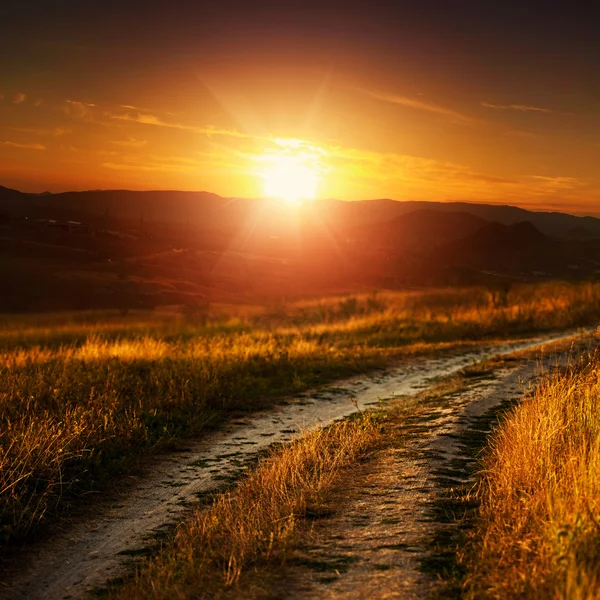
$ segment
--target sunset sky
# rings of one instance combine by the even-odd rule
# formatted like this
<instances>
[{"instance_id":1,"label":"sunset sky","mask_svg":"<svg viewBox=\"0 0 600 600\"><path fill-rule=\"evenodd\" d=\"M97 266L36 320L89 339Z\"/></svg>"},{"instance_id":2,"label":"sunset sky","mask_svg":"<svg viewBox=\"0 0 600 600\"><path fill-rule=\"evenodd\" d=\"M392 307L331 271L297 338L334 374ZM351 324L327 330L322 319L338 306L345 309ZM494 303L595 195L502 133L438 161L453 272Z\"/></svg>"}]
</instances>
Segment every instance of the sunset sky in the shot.
<instances>
[{"instance_id":1,"label":"sunset sky","mask_svg":"<svg viewBox=\"0 0 600 600\"><path fill-rule=\"evenodd\" d=\"M352 200L370 198L479 201L515 204L528 208L600 215L600 15L578 3L474 2L422 0L418 2L227 2L93 2L57 0L50 2L12 2L2 9L0 28L0 185L32 192L106 188L207 190L226 196L256 197L264 194L263 172L282 157L300 162L318 176L317 196Z\"/></svg>"}]
</instances>

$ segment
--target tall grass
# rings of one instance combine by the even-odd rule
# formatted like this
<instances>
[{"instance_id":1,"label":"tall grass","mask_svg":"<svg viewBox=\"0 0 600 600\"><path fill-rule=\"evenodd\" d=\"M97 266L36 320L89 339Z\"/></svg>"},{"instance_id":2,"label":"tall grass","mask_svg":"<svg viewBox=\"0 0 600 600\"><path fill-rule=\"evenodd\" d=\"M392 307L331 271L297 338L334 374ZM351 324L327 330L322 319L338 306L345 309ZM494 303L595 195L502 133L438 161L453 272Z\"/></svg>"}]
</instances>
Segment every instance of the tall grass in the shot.
<instances>
[{"instance_id":1,"label":"tall grass","mask_svg":"<svg viewBox=\"0 0 600 600\"><path fill-rule=\"evenodd\" d=\"M29 535L45 517L55 513L66 500L85 490L98 489L149 448L165 444L182 435L199 432L241 410L246 411L268 406L275 398L325 381L380 366L407 353L432 351L441 344L586 324L600 315L600 284L548 285L532 288L515 288L500 307L485 290L455 290L419 293L392 293L317 300L264 310L239 311L235 317L219 314L207 326L171 316L143 314L120 321L107 314L80 314L0 319L0 542Z\"/></svg>"},{"instance_id":2,"label":"tall grass","mask_svg":"<svg viewBox=\"0 0 600 600\"><path fill-rule=\"evenodd\" d=\"M121 600L179 599L209 597L214 592L235 584L241 574L255 565L284 559L286 549L293 540L297 522L304 517L309 509L317 509L324 496L336 486L343 471L377 445L380 435L378 422L371 414L358 419L342 422L328 429L308 434L295 443L274 453L255 470L234 490L219 496L209 510L199 511L178 530L176 537L138 571L135 581L116 591L112 597Z\"/></svg>"},{"instance_id":3,"label":"tall grass","mask_svg":"<svg viewBox=\"0 0 600 600\"><path fill-rule=\"evenodd\" d=\"M555 598L580 600L600 597L600 362L596 356L585 368L572 369L565 374L550 377L539 387L534 395L512 410L495 436L485 460L477 536L470 562L469 597L546 599Z\"/></svg>"}]
</instances>

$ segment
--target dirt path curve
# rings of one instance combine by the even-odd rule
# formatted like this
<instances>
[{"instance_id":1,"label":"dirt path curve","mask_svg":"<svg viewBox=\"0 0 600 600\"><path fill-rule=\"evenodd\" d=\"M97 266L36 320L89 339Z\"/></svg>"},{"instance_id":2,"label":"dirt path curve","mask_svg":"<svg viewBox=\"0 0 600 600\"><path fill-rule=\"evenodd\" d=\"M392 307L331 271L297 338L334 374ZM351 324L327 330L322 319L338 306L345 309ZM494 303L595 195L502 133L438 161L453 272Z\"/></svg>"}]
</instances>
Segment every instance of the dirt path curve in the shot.
<instances>
[{"instance_id":1,"label":"dirt path curve","mask_svg":"<svg viewBox=\"0 0 600 600\"><path fill-rule=\"evenodd\" d=\"M145 478L130 478L130 488L117 503L101 502L93 515L72 525L69 530L49 541L31 548L21 574L3 588L2 597L52 600L83 598L91 590L126 572L128 559L163 528L183 518L190 504L207 492L218 489L223 481L235 476L247 461L274 442L289 441L307 429L323 426L384 399L414 394L429 386L438 378L448 376L467 366L491 356L511 353L572 336L576 332L564 332L524 341L508 343L467 351L455 356L416 360L375 375L352 378L312 393L300 396L275 409L232 423L223 431L202 442L186 444L187 448L157 460Z\"/></svg>"},{"instance_id":2,"label":"dirt path curve","mask_svg":"<svg viewBox=\"0 0 600 600\"><path fill-rule=\"evenodd\" d=\"M308 542L290 560L284 577L278 581L270 597L279 597L278 590L285 589L285 598L307 600L318 599L424 599L437 592L436 597L445 597L439 574L454 559L453 542L460 533L461 518L451 512L465 510L451 503L458 490L472 487L474 458L469 440L487 433L490 412L504 402L517 399L533 387L540 374L572 358L571 350L560 353L532 353L521 361L495 371L491 377L471 381L461 392L444 396L425 413L405 420L396 433L409 437L406 444L392 444L355 474L340 498L331 499L336 508L330 517L316 521ZM587 344L581 344L578 351L587 350Z\"/></svg>"}]
</instances>

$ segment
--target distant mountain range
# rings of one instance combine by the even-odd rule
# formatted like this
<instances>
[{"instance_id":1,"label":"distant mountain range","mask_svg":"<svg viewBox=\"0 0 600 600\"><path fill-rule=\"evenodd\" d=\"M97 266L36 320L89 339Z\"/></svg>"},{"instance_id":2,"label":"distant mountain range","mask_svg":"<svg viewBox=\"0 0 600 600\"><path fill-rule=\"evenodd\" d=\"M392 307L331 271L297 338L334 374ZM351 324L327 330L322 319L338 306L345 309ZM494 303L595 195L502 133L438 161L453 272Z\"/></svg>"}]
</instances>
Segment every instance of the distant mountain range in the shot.
<instances>
[{"instance_id":1,"label":"distant mountain range","mask_svg":"<svg viewBox=\"0 0 600 600\"><path fill-rule=\"evenodd\" d=\"M0 310L38 310L202 303L206 301L248 302L361 289L474 284L491 285L556 278L565 279L596 278L600 276L600 219L559 213L535 212L515 207L455 202L400 202L387 199L347 202L326 199L297 206L279 200L226 198L206 192L153 191L143 192L123 190L28 194L0 186Z\"/></svg>"},{"instance_id":2,"label":"distant mountain range","mask_svg":"<svg viewBox=\"0 0 600 600\"><path fill-rule=\"evenodd\" d=\"M30 213L38 217L67 216L82 220L94 220L107 216L119 220L154 222L202 227L241 227L245 221L265 212L286 214L289 208L278 201L254 199L226 198L207 192L103 190L59 193L27 194L0 186L0 212L23 217ZM398 201L387 199L348 202L335 200L321 200L308 204L303 211L316 214L335 230L390 221L406 214L424 210L468 214L486 221L510 225L525 221L529 222L546 235L571 239L592 239L600 236L600 219L592 217L581 217L559 212L535 212L513 206L450 202Z\"/></svg>"},{"instance_id":3,"label":"distant mountain range","mask_svg":"<svg viewBox=\"0 0 600 600\"><path fill-rule=\"evenodd\" d=\"M546 235L562 237L578 233L600 237L600 219L593 217L581 217L559 212L536 212L509 205L496 205L459 202L397 201L386 199L352 202L322 201L328 205L326 212L349 223L359 223L385 221L414 211L427 210L448 213L466 213L487 221L510 225L525 221L529 222Z\"/></svg>"}]
</instances>

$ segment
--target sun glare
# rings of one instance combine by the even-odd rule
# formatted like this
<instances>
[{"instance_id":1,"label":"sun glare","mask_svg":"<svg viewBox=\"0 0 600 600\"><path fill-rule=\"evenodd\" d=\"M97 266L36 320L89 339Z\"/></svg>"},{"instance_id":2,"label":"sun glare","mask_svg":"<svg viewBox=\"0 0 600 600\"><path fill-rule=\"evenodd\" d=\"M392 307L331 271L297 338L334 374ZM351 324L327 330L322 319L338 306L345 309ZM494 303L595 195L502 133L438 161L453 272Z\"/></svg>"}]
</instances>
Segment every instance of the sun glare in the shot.
<instances>
[{"instance_id":1,"label":"sun glare","mask_svg":"<svg viewBox=\"0 0 600 600\"><path fill-rule=\"evenodd\" d=\"M317 170L308 165L304 159L284 154L269 157L269 164L262 174L264 181L264 192L269 197L280 198L290 202L297 202L314 199L319 181Z\"/></svg>"}]
</instances>

